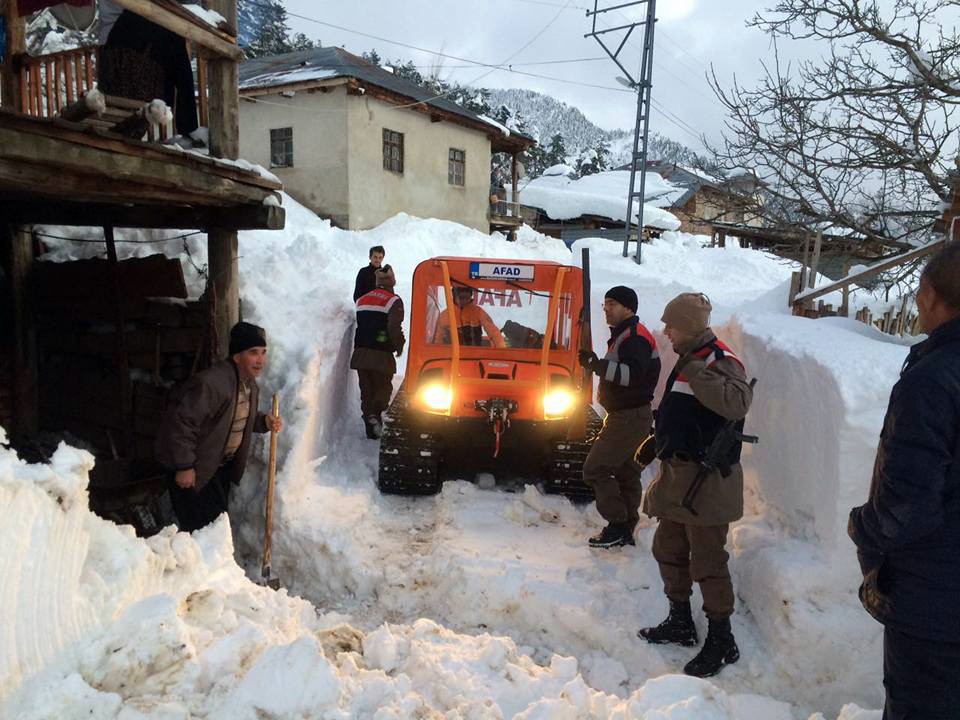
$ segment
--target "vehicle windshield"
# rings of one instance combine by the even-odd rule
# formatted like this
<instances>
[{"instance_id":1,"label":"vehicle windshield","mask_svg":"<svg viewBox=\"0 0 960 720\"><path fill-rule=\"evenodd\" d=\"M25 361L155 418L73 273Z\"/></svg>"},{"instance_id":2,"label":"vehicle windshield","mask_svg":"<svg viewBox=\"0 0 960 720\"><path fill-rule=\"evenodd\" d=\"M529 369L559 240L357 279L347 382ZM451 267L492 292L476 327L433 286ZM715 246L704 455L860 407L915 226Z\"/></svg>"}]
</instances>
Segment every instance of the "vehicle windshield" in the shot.
<instances>
[{"instance_id":1,"label":"vehicle windshield","mask_svg":"<svg viewBox=\"0 0 960 720\"><path fill-rule=\"evenodd\" d=\"M460 282L454 280L451 287L454 301L453 323L450 318L443 285L433 285L428 290L425 330L427 343L451 344L451 327L456 329L462 346L474 346L535 349L542 348L547 329L550 292L530 290L518 286L508 288L484 286L482 281ZM568 292L560 295L557 322L552 330L550 344L551 349L569 349L573 321L571 313L572 299Z\"/></svg>"}]
</instances>

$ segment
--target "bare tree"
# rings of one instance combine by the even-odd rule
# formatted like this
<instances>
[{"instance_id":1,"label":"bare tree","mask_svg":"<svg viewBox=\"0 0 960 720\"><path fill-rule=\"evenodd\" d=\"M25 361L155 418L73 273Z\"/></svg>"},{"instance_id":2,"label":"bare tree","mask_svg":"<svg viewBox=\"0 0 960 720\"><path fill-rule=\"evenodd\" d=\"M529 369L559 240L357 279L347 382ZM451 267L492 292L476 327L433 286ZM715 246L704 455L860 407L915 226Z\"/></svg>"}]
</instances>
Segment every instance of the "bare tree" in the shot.
<instances>
[{"instance_id":1,"label":"bare tree","mask_svg":"<svg viewBox=\"0 0 960 720\"><path fill-rule=\"evenodd\" d=\"M763 66L763 77L754 89L745 88L734 78L730 87L723 87L712 69L710 80L715 93L729 112L722 144L713 150L718 163L727 169L748 168L765 184L765 202L758 210L772 225L791 225L811 229L829 226L838 232L862 238L863 244L879 250L909 246L926 240L949 195L948 167L957 149L954 111L960 102L960 39L951 23L957 18L958 0L899 0L884 6L872 0L782 0L747 23L770 34L775 58ZM825 51L819 59L782 64L778 44L785 40L817 42Z\"/></svg>"}]
</instances>

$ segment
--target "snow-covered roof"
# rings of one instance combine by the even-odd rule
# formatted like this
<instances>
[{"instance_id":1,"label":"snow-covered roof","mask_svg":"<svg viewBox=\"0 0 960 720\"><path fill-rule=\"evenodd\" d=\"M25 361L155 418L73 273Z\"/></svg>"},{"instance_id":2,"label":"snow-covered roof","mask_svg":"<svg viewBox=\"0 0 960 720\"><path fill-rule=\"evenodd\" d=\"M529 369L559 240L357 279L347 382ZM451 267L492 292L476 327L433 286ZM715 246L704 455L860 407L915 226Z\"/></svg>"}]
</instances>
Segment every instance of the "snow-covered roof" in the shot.
<instances>
[{"instance_id":1,"label":"snow-covered roof","mask_svg":"<svg viewBox=\"0 0 960 720\"><path fill-rule=\"evenodd\" d=\"M440 96L352 53L338 47L326 47L301 50L274 56L249 59L241 63L239 69L239 87L241 91L265 88L280 88L288 85L339 78L354 78L420 103L426 104L488 128L496 128L500 138L510 138L510 144L519 146L519 150L536 142L522 133L512 131L489 118L470 111L444 96Z\"/></svg>"},{"instance_id":2,"label":"snow-covered roof","mask_svg":"<svg viewBox=\"0 0 960 720\"><path fill-rule=\"evenodd\" d=\"M543 175L530 181L520 192L520 202L525 205L541 208L550 218L557 220L567 220L589 215L608 218L615 221L623 222L625 218L630 173L626 171L607 171L571 180L567 174L573 170L566 166L559 165L551 168ZM670 205L674 198L684 193L686 189L674 185L655 173L649 171L646 175L644 212L643 225L665 230L678 230L681 222L672 214L660 208ZM632 223L638 221L635 213Z\"/></svg>"}]
</instances>

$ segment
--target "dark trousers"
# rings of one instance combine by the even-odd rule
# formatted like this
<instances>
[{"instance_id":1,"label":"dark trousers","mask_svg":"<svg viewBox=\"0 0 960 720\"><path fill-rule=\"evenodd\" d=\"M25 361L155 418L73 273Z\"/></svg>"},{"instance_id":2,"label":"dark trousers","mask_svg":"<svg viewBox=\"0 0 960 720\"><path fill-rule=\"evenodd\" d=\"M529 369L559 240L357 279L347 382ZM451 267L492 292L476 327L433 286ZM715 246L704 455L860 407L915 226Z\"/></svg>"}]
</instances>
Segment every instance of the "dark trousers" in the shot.
<instances>
[{"instance_id":1,"label":"dark trousers","mask_svg":"<svg viewBox=\"0 0 960 720\"><path fill-rule=\"evenodd\" d=\"M104 93L129 99L147 102L155 98L162 98L174 112L176 132L185 135L197 129L198 123L193 75L184 39L172 32L126 9L118 18L110 33L106 43L100 50L98 76L98 86Z\"/></svg>"},{"instance_id":2,"label":"dark trousers","mask_svg":"<svg viewBox=\"0 0 960 720\"><path fill-rule=\"evenodd\" d=\"M884 683L886 694L883 720L955 720L960 717L960 643L944 643L916 638L894 629L884 627Z\"/></svg>"},{"instance_id":3,"label":"dark trousers","mask_svg":"<svg viewBox=\"0 0 960 720\"><path fill-rule=\"evenodd\" d=\"M361 400L361 411L363 417L375 416L379 418L389 405L392 392L392 375L368 369L357 369L359 381Z\"/></svg>"},{"instance_id":4,"label":"dark trousers","mask_svg":"<svg viewBox=\"0 0 960 720\"><path fill-rule=\"evenodd\" d=\"M653 541L652 552L658 563L667 598L676 602L684 602L690 599L694 580L700 585L704 603L704 612L710 620L722 620L732 615L734 608L734 594L727 562L729 556L725 549L728 525L698 526L660 519Z\"/></svg>"},{"instance_id":5,"label":"dark trousers","mask_svg":"<svg viewBox=\"0 0 960 720\"><path fill-rule=\"evenodd\" d=\"M647 436L652 423L652 414L650 406L612 411L607 414L601 431L591 448L583 467L583 481L594 490L598 513L610 523L626 523L632 527L639 521L639 506L642 499L642 487L639 467L633 460L636 450Z\"/></svg>"},{"instance_id":6,"label":"dark trousers","mask_svg":"<svg viewBox=\"0 0 960 720\"><path fill-rule=\"evenodd\" d=\"M229 497L231 487L230 474L228 470L229 464L220 467L207 484L199 490L179 488L172 475L169 482L170 497L178 527L181 531L190 532L203 528L214 521L223 513L228 511Z\"/></svg>"}]
</instances>

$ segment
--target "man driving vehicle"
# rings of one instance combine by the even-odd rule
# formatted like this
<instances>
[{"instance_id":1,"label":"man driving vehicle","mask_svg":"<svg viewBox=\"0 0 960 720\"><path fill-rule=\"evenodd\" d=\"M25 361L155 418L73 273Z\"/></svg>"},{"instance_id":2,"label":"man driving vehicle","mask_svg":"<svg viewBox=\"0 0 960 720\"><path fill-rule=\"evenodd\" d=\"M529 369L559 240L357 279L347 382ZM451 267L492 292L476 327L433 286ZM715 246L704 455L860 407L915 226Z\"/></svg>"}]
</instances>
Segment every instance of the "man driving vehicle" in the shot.
<instances>
[{"instance_id":1,"label":"man driving vehicle","mask_svg":"<svg viewBox=\"0 0 960 720\"><path fill-rule=\"evenodd\" d=\"M506 342L501 332L486 312L474 303L474 288L463 286L456 286L452 290L460 344L467 346L480 346L484 333L493 347L506 348ZM432 342L442 344L451 343L449 308L440 314Z\"/></svg>"}]
</instances>

